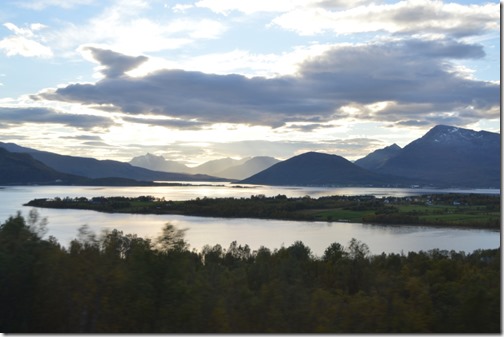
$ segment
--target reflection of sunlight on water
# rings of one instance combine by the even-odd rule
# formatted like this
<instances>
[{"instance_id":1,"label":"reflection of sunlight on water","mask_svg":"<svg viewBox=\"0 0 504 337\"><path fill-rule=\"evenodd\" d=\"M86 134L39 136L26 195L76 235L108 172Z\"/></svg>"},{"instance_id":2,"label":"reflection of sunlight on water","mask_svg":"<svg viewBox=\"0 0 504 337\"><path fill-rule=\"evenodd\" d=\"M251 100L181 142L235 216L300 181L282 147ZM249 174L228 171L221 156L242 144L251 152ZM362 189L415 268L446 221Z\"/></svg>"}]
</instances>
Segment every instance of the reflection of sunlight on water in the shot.
<instances>
[{"instance_id":1,"label":"reflection of sunlight on water","mask_svg":"<svg viewBox=\"0 0 504 337\"><path fill-rule=\"evenodd\" d=\"M230 219L158 215L112 214L81 210L38 209L41 216L48 218L49 235L54 235L64 246L76 237L78 228L86 223L98 235L103 228L121 230L126 234L136 234L147 239L156 237L165 223L169 222L180 229L188 228L186 239L192 248L199 250L206 244L212 245L219 244L226 249L233 240L242 245L248 244L253 251L261 246L272 249L289 246L296 241L301 241L311 249L319 257L331 243L337 242L346 247L351 239L355 238L368 245L373 254L427 250L435 248L468 252L482 248L496 248L500 246L500 231L453 229L446 230L438 228L406 226L355 224L343 222L315 222L243 219ZM248 197L259 194L270 196L284 194L290 197L338 195L361 195L365 194L402 196L424 193L426 190L361 188L272 187L255 185L250 188L235 188L228 184L223 187L221 182L214 187L206 186L119 187L26 186L0 188L0 222L19 211L26 215L30 209L21 205L35 198L113 196L133 196L148 195L169 200L185 200L208 196L215 197ZM436 190L437 193L448 192Z\"/></svg>"},{"instance_id":2,"label":"reflection of sunlight on water","mask_svg":"<svg viewBox=\"0 0 504 337\"><path fill-rule=\"evenodd\" d=\"M317 256L321 256L326 248L334 241L346 246L352 238L356 238L369 246L373 254L407 251L427 250L435 248L471 251L480 248L495 248L499 246L499 234L485 231L455 230L442 231L411 227L404 229L395 228L392 230L368 225L345 223L319 223L287 221L248 219L229 219L160 215L138 215L116 214L68 210L67 214L58 216L56 209L54 214L43 214L49 217L49 234L54 235L65 245L76 235L78 227L87 223L97 234L104 228L122 230L125 234L130 233L147 238L153 238L158 235L163 225L168 222L180 229L187 228L186 239L192 248L199 250L205 245L219 244L226 249L231 242L236 240L240 245L248 244L253 250L263 246L271 249L280 248L283 242L287 247L297 241L301 241L310 248Z\"/></svg>"}]
</instances>

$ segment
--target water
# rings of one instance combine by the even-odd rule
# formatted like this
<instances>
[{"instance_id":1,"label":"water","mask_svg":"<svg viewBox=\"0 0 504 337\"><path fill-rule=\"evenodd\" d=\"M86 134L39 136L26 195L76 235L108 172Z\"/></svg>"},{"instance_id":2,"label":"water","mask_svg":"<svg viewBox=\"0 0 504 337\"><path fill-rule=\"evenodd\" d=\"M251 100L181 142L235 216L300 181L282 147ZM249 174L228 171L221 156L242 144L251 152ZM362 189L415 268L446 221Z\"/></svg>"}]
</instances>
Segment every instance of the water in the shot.
<instances>
[{"instance_id":1,"label":"water","mask_svg":"<svg viewBox=\"0 0 504 337\"><path fill-rule=\"evenodd\" d=\"M206 244L212 245L219 244L226 249L231 242L236 240L240 245L248 244L252 250L264 246L271 249L287 247L296 241L301 241L311 249L315 255L320 256L331 243L336 242L346 246L351 239L355 238L367 244L372 254L395 253L435 249L441 249L471 252L477 249L487 249L500 247L500 231L485 230L451 229L411 226L389 226L358 224L339 222L318 222L242 219L231 219L168 215L111 214L82 210L38 209L41 216L49 218L48 234L56 237L62 245L66 245L75 237L80 226L86 224L98 234L104 229L117 229L144 237L153 238L159 234L163 225L168 222L180 228L187 228L186 237L191 249L199 250ZM395 196L400 197L431 193L484 193L499 194L500 190L435 190L419 189L289 187L254 186L247 188L236 188L229 184L215 183L199 183L211 186L124 187L35 186L25 186L0 188L0 223L20 210L25 216L31 208L21 205L35 198L115 196L131 196L150 195L168 200L185 200L206 197L247 197L260 194L271 196L283 194L289 197L311 196L316 197L331 195L356 195Z\"/></svg>"}]
</instances>

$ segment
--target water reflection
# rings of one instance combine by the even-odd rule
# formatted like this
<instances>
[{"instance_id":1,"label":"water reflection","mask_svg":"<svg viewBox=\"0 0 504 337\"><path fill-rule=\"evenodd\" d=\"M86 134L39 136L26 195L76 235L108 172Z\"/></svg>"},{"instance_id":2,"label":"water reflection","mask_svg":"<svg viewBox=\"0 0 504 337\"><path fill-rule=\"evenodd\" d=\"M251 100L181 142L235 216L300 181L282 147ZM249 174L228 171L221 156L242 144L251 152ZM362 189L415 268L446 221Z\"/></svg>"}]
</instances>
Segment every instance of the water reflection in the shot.
<instances>
[{"instance_id":1,"label":"water reflection","mask_svg":"<svg viewBox=\"0 0 504 337\"><path fill-rule=\"evenodd\" d=\"M163 215L109 214L92 211L39 209L40 214L49 220L49 235L53 235L65 246L75 237L80 226L87 224L97 233L106 228L111 229L116 228L126 233L134 233L143 237L156 237L167 221L180 228L188 228L186 238L192 248L199 250L206 244L214 245L219 244L226 248L235 240L240 244L248 244L253 250L263 246L273 249L291 245L296 241L301 241L320 257L331 243L336 242L346 246L351 239L355 238L367 244L373 254L427 250L435 248L468 252L483 248L496 248L500 246L500 235L499 231L436 228L428 227L353 224L344 222L312 222L248 219L230 219ZM0 222L20 209L26 215L30 209L21 205L32 199L58 197L131 196L149 195L170 200L184 200L207 196L216 197L248 197L259 194L270 196L282 194L292 197L308 195L314 197L330 195L350 195L405 196L429 193L462 192L458 190L383 189L375 188L305 188L297 187L283 188L256 186L252 188L238 188L227 186L198 186L148 187L63 187L55 186L23 187L8 187L0 190ZM467 190L470 192L499 193L499 190Z\"/></svg>"}]
</instances>

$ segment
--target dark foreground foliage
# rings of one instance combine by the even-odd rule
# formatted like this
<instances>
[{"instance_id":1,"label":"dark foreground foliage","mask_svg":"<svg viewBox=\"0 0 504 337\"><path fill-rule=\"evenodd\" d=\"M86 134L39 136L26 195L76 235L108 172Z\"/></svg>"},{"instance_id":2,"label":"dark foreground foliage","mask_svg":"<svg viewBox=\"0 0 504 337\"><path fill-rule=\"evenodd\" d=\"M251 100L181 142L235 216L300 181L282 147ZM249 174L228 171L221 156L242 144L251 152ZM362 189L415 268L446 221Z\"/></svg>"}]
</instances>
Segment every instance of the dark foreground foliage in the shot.
<instances>
[{"instance_id":1,"label":"dark foreground foliage","mask_svg":"<svg viewBox=\"0 0 504 337\"><path fill-rule=\"evenodd\" d=\"M339 333L364 332L385 333L444 332L497 333L501 331L500 312L500 250L479 250L469 254L436 250L424 252L370 256L367 245L354 239L345 247L336 242L329 246L322 257L313 256L310 249L301 242L272 251L263 247L255 252L234 242L225 250L220 245L204 247L201 252L189 251L182 232L168 223L157 240L149 240L115 230L96 235L86 227L80 227L77 238L65 249L54 238L44 239L45 225L33 211L26 220L19 214L0 225L0 331L8 333L92 333L247 332L324 332Z\"/></svg>"}]
</instances>

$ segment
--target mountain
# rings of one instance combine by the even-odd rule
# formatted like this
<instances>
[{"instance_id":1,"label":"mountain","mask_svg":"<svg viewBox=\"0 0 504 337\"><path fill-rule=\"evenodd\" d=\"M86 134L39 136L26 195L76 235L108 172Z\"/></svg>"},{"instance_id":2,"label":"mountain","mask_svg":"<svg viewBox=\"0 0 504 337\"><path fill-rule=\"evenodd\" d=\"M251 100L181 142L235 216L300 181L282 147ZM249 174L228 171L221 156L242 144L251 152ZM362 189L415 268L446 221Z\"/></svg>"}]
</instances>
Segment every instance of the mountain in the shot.
<instances>
[{"instance_id":1,"label":"mountain","mask_svg":"<svg viewBox=\"0 0 504 337\"><path fill-rule=\"evenodd\" d=\"M153 155L148 153L146 155L134 157L129 163L134 166L141 167L152 170L167 172L177 172L191 174L203 174L214 175L218 172L241 164L244 160L235 160L231 158L226 158L209 161L195 167L189 167L176 161L167 160L162 156Z\"/></svg>"},{"instance_id":2,"label":"mountain","mask_svg":"<svg viewBox=\"0 0 504 337\"><path fill-rule=\"evenodd\" d=\"M150 170L167 172L190 173L190 168L176 161L167 160L162 156L158 156L148 153L146 155L134 157L129 163L133 166L145 168Z\"/></svg>"},{"instance_id":3,"label":"mountain","mask_svg":"<svg viewBox=\"0 0 504 337\"><path fill-rule=\"evenodd\" d=\"M224 179L213 177L206 175L194 175L154 171L138 167L133 166L128 163L110 160L99 160L92 158L80 157L63 155L21 147L15 144L6 144L0 142L0 147L7 148L19 153L27 153L37 160L57 171L74 175L90 178L108 178L112 177L146 181L223 181Z\"/></svg>"},{"instance_id":4,"label":"mountain","mask_svg":"<svg viewBox=\"0 0 504 337\"><path fill-rule=\"evenodd\" d=\"M206 174L214 176L218 176L218 173L231 167L234 167L242 164L251 158L246 158L238 160L230 158L221 158L223 159L212 160L195 167L190 171L193 173L202 174Z\"/></svg>"},{"instance_id":5,"label":"mountain","mask_svg":"<svg viewBox=\"0 0 504 337\"><path fill-rule=\"evenodd\" d=\"M383 166L385 162L399 154L401 151L401 147L394 143L394 144L389 146L382 149L379 149L373 152L362 158L355 161L354 164L365 169L370 170L376 170Z\"/></svg>"},{"instance_id":6,"label":"mountain","mask_svg":"<svg viewBox=\"0 0 504 337\"><path fill-rule=\"evenodd\" d=\"M45 184L55 184L70 183L79 180L79 177L76 177L66 174L57 171L36 160L28 154L24 153L12 153L3 148L0 148L0 184L5 185Z\"/></svg>"},{"instance_id":7,"label":"mountain","mask_svg":"<svg viewBox=\"0 0 504 337\"><path fill-rule=\"evenodd\" d=\"M278 163L265 170L239 182L245 184L286 185L327 185L350 186L386 186L395 183L399 181L407 183L406 179L396 179L377 174L364 169L354 164L340 156L314 152L308 152Z\"/></svg>"},{"instance_id":8,"label":"mountain","mask_svg":"<svg viewBox=\"0 0 504 337\"><path fill-rule=\"evenodd\" d=\"M422 137L405 146L398 154L388 159L385 163L374 171L378 173L410 178L426 180L439 187L459 187L500 188L500 173L501 157L500 134L484 131L478 131L443 125L438 125L431 129Z\"/></svg>"},{"instance_id":9,"label":"mountain","mask_svg":"<svg viewBox=\"0 0 504 337\"><path fill-rule=\"evenodd\" d=\"M222 171L216 172L215 176L228 178L229 179L244 179L264 170L279 162L279 160L272 157L262 156L258 156L250 159L240 165L230 167Z\"/></svg>"},{"instance_id":10,"label":"mountain","mask_svg":"<svg viewBox=\"0 0 504 337\"><path fill-rule=\"evenodd\" d=\"M141 167L152 170L167 172L176 172L190 174L204 174L229 179L243 179L248 177L265 169L280 161L271 157L261 156L237 160L230 158L226 158L209 161L195 167L189 167L176 161L167 160L162 156L157 156L149 153L145 155L134 157L129 163L134 166Z\"/></svg>"}]
</instances>

